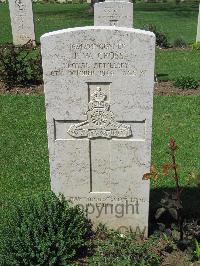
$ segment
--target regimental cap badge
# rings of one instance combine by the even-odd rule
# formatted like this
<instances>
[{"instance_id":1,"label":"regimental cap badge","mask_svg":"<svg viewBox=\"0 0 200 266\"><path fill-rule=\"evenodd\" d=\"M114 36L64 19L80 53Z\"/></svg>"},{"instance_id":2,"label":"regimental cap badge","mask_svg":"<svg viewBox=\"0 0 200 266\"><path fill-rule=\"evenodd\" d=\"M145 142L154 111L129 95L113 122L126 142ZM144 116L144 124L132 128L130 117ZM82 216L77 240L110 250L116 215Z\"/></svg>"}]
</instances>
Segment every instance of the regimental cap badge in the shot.
<instances>
[{"instance_id":1,"label":"regimental cap badge","mask_svg":"<svg viewBox=\"0 0 200 266\"><path fill-rule=\"evenodd\" d=\"M94 138L107 138L109 139L113 137L118 138L124 138L132 136L132 131L130 125L124 125L116 121L113 112L110 111L110 104L106 100L107 97L105 93L103 93L100 87L97 87L95 92L91 96L91 100L88 105L87 117L87 121L77 124L71 125L68 131L69 135L70 135L76 138L84 137L88 137L89 139Z\"/></svg>"}]
</instances>

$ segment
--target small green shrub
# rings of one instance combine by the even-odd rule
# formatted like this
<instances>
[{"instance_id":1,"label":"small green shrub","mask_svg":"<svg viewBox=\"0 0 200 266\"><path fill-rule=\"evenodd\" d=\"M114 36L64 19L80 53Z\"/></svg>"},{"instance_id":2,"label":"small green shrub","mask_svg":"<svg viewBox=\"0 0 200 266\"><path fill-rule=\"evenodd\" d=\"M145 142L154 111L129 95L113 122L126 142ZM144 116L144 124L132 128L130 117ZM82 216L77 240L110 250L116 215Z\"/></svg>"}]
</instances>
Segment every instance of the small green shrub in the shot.
<instances>
[{"instance_id":1,"label":"small green shrub","mask_svg":"<svg viewBox=\"0 0 200 266\"><path fill-rule=\"evenodd\" d=\"M153 245L153 239L145 240L147 241L136 240L131 234L127 235L120 234L114 231L108 231L110 230L97 234L96 244L94 240L94 243L96 248L96 252L93 256L89 258L89 265L99 265L103 266L110 265L117 265L136 266L143 265L147 266L151 265L153 266L160 265L160 258L150 249Z\"/></svg>"},{"instance_id":2,"label":"small green shrub","mask_svg":"<svg viewBox=\"0 0 200 266\"><path fill-rule=\"evenodd\" d=\"M149 26L148 24L145 28L145 29L154 33L156 37L156 45L162 48L169 48L171 46L169 42L168 41L167 36L163 33L157 30L156 26L151 24Z\"/></svg>"},{"instance_id":3,"label":"small green shrub","mask_svg":"<svg viewBox=\"0 0 200 266\"><path fill-rule=\"evenodd\" d=\"M187 44L184 39L180 38L178 38L174 40L173 46L177 48L184 48L188 45Z\"/></svg>"},{"instance_id":4,"label":"small green shrub","mask_svg":"<svg viewBox=\"0 0 200 266\"><path fill-rule=\"evenodd\" d=\"M53 194L48 194L32 199L27 200L20 205L14 208L11 215L5 224L0 240L0 265L67 265L78 257L84 254L87 250L87 240L91 232L91 223L87 220L82 212L76 207L70 207L68 203L63 198L60 200Z\"/></svg>"},{"instance_id":5,"label":"small green shrub","mask_svg":"<svg viewBox=\"0 0 200 266\"><path fill-rule=\"evenodd\" d=\"M173 81L173 85L176 87L178 87L184 89L196 89L198 86L198 81L193 78L194 77L188 76L182 76L178 78L177 78Z\"/></svg>"},{"instance_id":6,"label":"small green shrub","mask_svg":"<svg viewBox=\"0 0 200 266\"><path fill-rule=\"evenodd\" d=\"M195 50L200 50L200 42L196 42L192 44L192 49Z\"/></svg>"},{"instance_id":7,"label":"small green shrub","mask_svg":"<svg viewBox=\"0 0 200 266\"><path fill-rule=\"evenodd\" d=\"M40 52L37 47L32 47L28 42L26 45L22 46L6 45L0 46L0 80L5 83L6 87L10 88L15 86L19 86L36 85L42 83L42 68Z\"/></svg>"}]
</instances>

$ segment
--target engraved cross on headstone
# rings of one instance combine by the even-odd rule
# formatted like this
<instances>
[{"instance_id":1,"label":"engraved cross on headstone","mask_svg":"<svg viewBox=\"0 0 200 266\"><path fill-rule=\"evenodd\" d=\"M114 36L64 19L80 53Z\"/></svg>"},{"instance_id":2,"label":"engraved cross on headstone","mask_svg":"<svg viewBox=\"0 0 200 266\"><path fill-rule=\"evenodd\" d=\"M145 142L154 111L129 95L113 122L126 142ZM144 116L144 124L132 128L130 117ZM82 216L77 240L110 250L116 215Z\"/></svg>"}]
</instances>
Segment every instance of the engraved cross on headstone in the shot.
<instances>
[{"instance_id":1,"label":"engraved cross on headstone","mask_svg":"<svg viewBox=\"0 0 200 266\"><path fill-rule=\"evenodd\" d=\"M141 141L144 139L134 139L134 127L142 126L144 128L145 121L116 121L114 113L110 109L110 104L107 100L107 96L101 89L101 87L97 86L94 92L89 96L88 111L86 112L87 116L87 120L83 121L55 121L56 128L55 131L57 136L54 138L66 140L70 138L70 142L77 139L81 139L81 141L86 141L89 146L90 182L90 193L111 193L111 177L110 173L112 168L112 150L115 142L120 140L124 142L131 141ZM59 137L59 135L63 135L63 131L69 137ZM64 124L64 129L61 129Z\"/></svg>"}]
</instances>

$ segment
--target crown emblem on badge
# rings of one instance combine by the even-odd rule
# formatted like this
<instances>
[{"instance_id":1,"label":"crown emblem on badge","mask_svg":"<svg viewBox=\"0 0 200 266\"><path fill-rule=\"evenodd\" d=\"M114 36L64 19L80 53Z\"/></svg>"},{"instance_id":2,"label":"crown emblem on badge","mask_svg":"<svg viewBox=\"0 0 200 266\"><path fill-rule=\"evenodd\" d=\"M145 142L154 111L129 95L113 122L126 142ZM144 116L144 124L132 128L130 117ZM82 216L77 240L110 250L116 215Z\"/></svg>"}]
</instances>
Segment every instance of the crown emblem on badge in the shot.
<instances>
[{"instance_id":1,"label":"crown emblem on badge","mask_svg":"<svg viewBox=\"0 0 200 266\"><path fill-rule=\"evenodd\" d=\"M103 93L102 92L100 87L97 87L97 88L96 92L93 93L91 97L92 99L93 100L99 102L101 102L105 100L106 99L106 95Z\"/></svg>"}]
</instances>

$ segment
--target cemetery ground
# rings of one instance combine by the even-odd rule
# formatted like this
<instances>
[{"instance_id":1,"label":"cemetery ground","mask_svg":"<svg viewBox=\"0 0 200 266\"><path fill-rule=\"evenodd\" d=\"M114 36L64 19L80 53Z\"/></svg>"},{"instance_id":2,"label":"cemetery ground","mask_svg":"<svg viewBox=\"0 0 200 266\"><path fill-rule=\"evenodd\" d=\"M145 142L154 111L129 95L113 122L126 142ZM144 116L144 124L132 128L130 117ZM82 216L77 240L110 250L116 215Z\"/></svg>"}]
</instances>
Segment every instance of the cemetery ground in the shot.
<instances>
[{"instance_id":1,"label":"cemetery ground","mask_svg":"<svg viewBox=\"0 0 200 266\"><path fill-rule=\"evenodd\" d=\"M176 153L180 183L183 188L182 198L183 212L186 219L184 241L179 241L179 237L176 219L165 216L159 227L154 216L166 189L170 194L174 189L173 172L161 177L151 183L150 216L150 239L144 243L139 240L135 241L129 236L107 232L103 227L93 233L82 216L77 216L80 221L87 229L85 234L77 229L82 227L74 222L73 232L80 234L80 246L75 243L72 252L76 249L75 254L68 258L69 264L73 262L82 265L161 265L187 265L200 259L198 247L194 239L200 240L200 208L199 173L200 143L199 145L200 127L199 107L200 103L200 88L192 89L182 89L172 86L172 80L180 77L189 75L200 82L200 50L192 50L190 46L195 40L198 5L194 3L189 5L185 4L178 6L167 4L136 4L134 12L135 28L142 28L153 23L159 30L167 35L171 44L178 38L182 38L188 46L184 48L173 48L164 49L156 48L156 75L163 74L167 81L159 82L155 89L153 117L152 162L161 173L162 164L169 163L168 144L169 138L174 137L179 148ZM24 201L46 197L52 206L58 207L57 202L50 194L50 185L44 98L41 85L22 87L18 85L6 91L4 84L0 83L0 104L1 108L0 127L1 136L0 159L1 163L0 170L0 214L2 223L0 223L0 232L4 231L6 217L12 214L12 204L25 205ZM88 12L88 4L65 5L59 4L33 4L37 41L43 33L64 28L88 25L93 25L93 15ZM11 42L11 32L7 5L2 4L0 10L0 16L5 26L0 28L1 43ZM37 209L38 205L42 211L49 209L40 202L34 207L39 216L52 227L58 217L51 218L52 213L42 214ZM33 220L27 220L24 226L32 226ZM76 239L76 235L68 231L72 238ZM37 232L32 232L38 237ZM165 224L166 228L160 228ZM52 261L55 259L52 254Z\"/></svg>"},{"instance_id":2,"label":"cemetery ground","mask_svg":"<svg viewBox=\"0 0 200 266\"><path fill-rule=\"evenodd\" d=\"M1 185L0 190L1 218L10 214L11 206L23 202L22 199L40 197L46 191L50 191L49 173L48 154L46 132L44 98L42 95L26 95L20 94L16 95L4 94L0 96L0 104L2 109L2 113L0 122L1 128ZM167 144L169 137L174 137L177 141L179 148L177 152L177 162L179 166L178 171L181 178L181 184L184 188L183 195L183 204L186 217L190 222L193 218L196 222L200 216L200 211L199 206L200 202L199 191L193 179L188 184L186 178L190 172L197 173L200 153L198 138L199 138L199 105L200 101L199 96L155 96L154 101L152 163L159 167L165 162L169 162L169 156L167 153ZM153 242L154 252L164 257L164 261L176 263L181 259L188 261L187 252L179 250L169 236L165 239L155 236L155 231L150 240L149 244ZM150 212L150 229L151 235L156 227L153 215L158 207L159 201L163 196L163 191L167 188L172 189L174 183L170 173L169 176L152 183L151 191ZM134 252L119 246L118 239L112 235L111 239L116 247L116 252L120 252L117 247L122 249L122 253ZM106 253L111 244L105 242L105 251L100 251ZM193 230L197 230L197 236L199 232L197 226L193 225ZM127 244L126 240L122 239L122 246ZM102 229L103 238L106 233ZM4 223L0 224L3 228ZM194 255L193 250L190 254ZM141 253L145 250L141 249Z\"/></svg>"}]
</instances>

